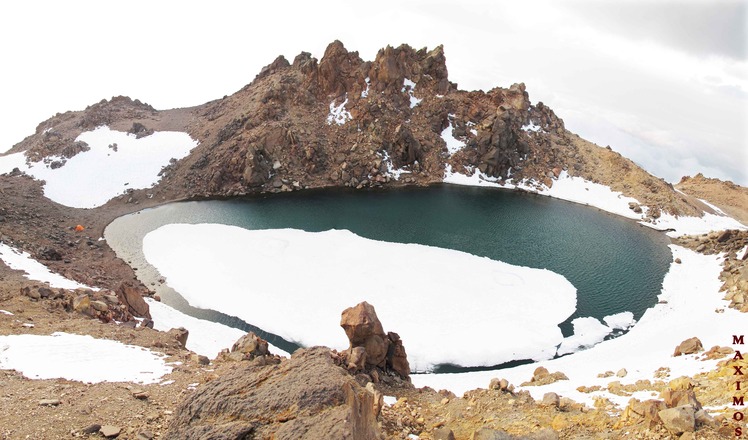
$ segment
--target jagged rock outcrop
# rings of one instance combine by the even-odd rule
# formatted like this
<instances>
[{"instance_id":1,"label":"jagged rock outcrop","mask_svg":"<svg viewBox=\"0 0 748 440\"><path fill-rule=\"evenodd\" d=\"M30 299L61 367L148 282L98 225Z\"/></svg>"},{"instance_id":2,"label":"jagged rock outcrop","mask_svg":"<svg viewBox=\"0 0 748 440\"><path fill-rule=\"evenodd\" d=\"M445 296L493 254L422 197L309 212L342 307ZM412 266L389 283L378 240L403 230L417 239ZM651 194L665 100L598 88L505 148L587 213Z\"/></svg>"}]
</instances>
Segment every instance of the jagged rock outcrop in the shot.
<instances>
[{"instance_id":1,"label":"jagged rock outcrop","mask_svg":"<svg viewBox=\"0 0 748 440\"><path fill-rule=\"evenodd\" d=\"M194 439L224 439L228 440L251 439L329 439L372 440L382 438L377 422L379 403L373 393L362 387L343 369L335 365L329 349L322 347L299 350L290 358L277 365L259 366L248 364L205 384L182 402L175 413L165 439L181 440Z\"/></svg>"},{"instance_id":2,"label":"jagged rock outcrop","mask_svg":"<svg viewBox=\"0 0 748 440\"><path fill-rule=\"evenodd\" d=\"M151 319L150 310L148 305L143 298L143 296L148 294L148 292L134 284L127 282L123 282L119 287L116 292L117 297L121 303L125 305L133 316Z\"/></svg>"},{"instance_id":3,"label":"jagged rock outcrop","mask_svg":"<svg viewBox=\"0 0 748 440\"><path fill-rule=\"evenodd\" d=\"M404 378L408 378L410 370L405 349L399 336L392 332L385 334L381 323L373 306L364 301L341 312L341 324L349 340L350 348L343 354L346 356L348 371L355 372L376 367L383 369L388 368L394 371Z\"/></svg>"}]
</instances>

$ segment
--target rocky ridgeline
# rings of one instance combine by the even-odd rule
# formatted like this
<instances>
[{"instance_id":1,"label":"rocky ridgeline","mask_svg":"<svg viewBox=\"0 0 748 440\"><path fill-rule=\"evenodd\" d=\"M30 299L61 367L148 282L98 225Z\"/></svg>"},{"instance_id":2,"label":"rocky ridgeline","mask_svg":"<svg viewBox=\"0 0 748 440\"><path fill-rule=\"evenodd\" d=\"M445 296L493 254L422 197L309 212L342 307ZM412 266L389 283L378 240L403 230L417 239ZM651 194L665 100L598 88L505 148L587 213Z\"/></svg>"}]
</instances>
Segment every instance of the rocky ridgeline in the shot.
<instances>
[{"instance_id":1,"label":"rocky ridgeline","mask_svg":"<svg viewBox=\"0 0 748 440\"><path fill-rule=\"evenodd\" d=\"M590 143L567 131L562 120L542 102L532 104L523 83L484 91L465 91L449 80L444 48L417 50L406 45L381 49L373 61L365 61L336 41L329 45L320 61L303 51L290 62L281 56L267 66L248 85L232 95L193 108L158 111L140 101L121 96L89 106L85 111L61 113L39 125L37 132L14 147L11 152L26 150L33 161L52 156L68 157L86 148L73 140L83 131L102 124L143 137L158 130L184 130L200 142L189 156L163 168L161 183L147 194L160 201L178 198L228 196L262 192L280 192L332 186L358 188L406 185L425 185L441 181L447 166L460 173L480 172L498 180L528 178L540 185L552 186L562 171L601 183L639 199L654 215L662 210L679 215L697 215L701 210L665 182L646 173L622 155ZM443 131L466 146L450 153L442 136ZM147 193L135 190L127 199L143 200ZM394 170L403 170L399 178Z\"/></svg>"},{"instance_id":2,"label":"rocky ridgeline","mask_svg":"<svg viewBox=\"0 0 748 440\"><path fill-rule=\"evenodd\" d=\"M748 312L748 252L739 255L748 244L748 231L734 230L727 230L692 236L684 236L677 239L677 243L701 253L709 255L713 254L724 253L725 257L723 264L723 270L720 274L720 278L723 283L721 290L725 292L725 300L730 301L730 306L742 312Z\"/></svg>"}]
</instances>

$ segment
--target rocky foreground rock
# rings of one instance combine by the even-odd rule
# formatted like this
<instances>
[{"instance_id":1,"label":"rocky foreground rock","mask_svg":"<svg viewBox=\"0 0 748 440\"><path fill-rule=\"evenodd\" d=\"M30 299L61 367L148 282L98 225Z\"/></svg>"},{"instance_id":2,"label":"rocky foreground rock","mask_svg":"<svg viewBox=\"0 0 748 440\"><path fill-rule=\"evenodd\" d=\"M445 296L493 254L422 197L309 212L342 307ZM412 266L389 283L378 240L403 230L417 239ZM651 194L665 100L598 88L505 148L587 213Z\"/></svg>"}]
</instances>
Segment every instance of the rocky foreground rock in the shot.
<instances>
[{"instance_id":1,"label":"rocky foreground rock","mask_svg":"<svg viewBox=\"0 0 748 440\"><path fill-rule=\"evenodd\" d=\"M381 397L361 386L342 368L336 365L330 350L322 347L299 350L289 359L277 365L260 366L250 363L238 366L234 371L208 383L189 397L178 408L165 439L179 440L192 439L224 439L228 440L273 438L278 439L341 439L362 440L382 438L377 422Z\"/></svg>"},{"instance_id":2,"label":"rocky foreground rock","mask_svg":"<svg viewBox=\"0 0 748 440\"><path fill-rule=\"evenodd\" d=\"M404 346L398 334L390 331L386 334L373 306L364 301L353 307L343 310L341 318L341 326L345 331L351 347L342 355L349 371L354 372L369 370L374 367L391 370L407 380L410 370Z\"/></svg>"}]
</instances>

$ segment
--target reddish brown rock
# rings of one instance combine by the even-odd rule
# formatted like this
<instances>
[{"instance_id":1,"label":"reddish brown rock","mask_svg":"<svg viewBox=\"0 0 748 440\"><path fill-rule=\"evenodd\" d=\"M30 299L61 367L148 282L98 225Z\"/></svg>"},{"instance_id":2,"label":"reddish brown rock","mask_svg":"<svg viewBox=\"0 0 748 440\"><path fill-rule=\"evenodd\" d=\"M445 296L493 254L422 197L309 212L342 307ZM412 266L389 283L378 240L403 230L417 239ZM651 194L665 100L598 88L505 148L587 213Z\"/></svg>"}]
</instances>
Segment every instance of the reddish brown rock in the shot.
<instances>
[{"instance_id":1,"label":"reddish brown rock","mask_svg":"<svg viewBox=\"0 0 748 440\"><path fill-rule=\"evenodd\" d=\"M172 335L180 345L182 348L186 348L186 343L189 335L189 331L183 327L173 328L168 331L168 334Z\"/></svg>"},{"instance_id":2,"label":"reddish brown rock","mask_svg":"<svg viewBox=\"0 0 748 440\"><path fill-rule=\"evenodd\" d=\"M684 390L675 390L667 389L661 392L660 398L662 397L667 407L672 408L685 405L690 405L697 410L703 408L692 389Z\"/></svg>"},{"instance_id":3,"label":"reddish brown rock","mask_svg":"<svg viewBox=\"0 0 748 440\"><path fill-rule=\"evenodd\" d=\"M181 403L174 415L164 438L168 440L208 438L217 439L321 439L380 440L381 434L377 422L381 405L376 396L361 386L343 369L335 365L329 349L318 347L298 350L291 357L277 365L259 366L250 363L240 364L236 369L201 386Z\"/></svg>"},{"instance_id":4,"label":"reddish brown rock","mask_svg":"<svg viewBox=\"0 0 748 440\"><path fill-rule=\"evenodd\" d=\"M391 332L385 334L382 325L377 316L374 307L366 302L362 302L343 311L341 317L341 326L345 331L351 345L344 355L347 359L347 366L350 371L358 371L374 367L391 369L404 378L408 378L410 370L404 346L398 334Z\"/></svg>"},{"instance_id":5,"label":"reddish brown rock","mask_svg":"<svg viewBox=\"0 0 748 440\"><path fill-rule=\"evenodd\" d=\"M243 359L252 359L259 356L265 356L270 354L267 341L264 340L251 331L239 338L233 345L231 349L231 353L241 353L244 355Z\"/></svg>"},{"instance_id":6,"label":"reddish brown rock","mask_svg":"<svg viewBox=\"0 0 748 440\"><path fill-rule=\"evenodd\" d=\"M129 283L125 282L119 286L116 292L119 301L127 306L130 313L134 316L151 319L151 317L148 305L143 298L143 291L139 288Z\"/></svg>"},{"instance_id":7,"label":"reddish brown rock","mask_svg":"<svg viewBox=\"0 0 748 440\"><path fill-rule=\"evenodd\" d=\"M345 331L350 343L349 353L354 347L364 347L366 351L366 364L375 366L384 367L389 343L382 326L376 314L374 307L366 302L362 302L355 306L347 309L342 312L341 321L340 325Z\"/></svg>"},{"instance_id":8,"label":"reddish brown rock","mask_svg":"<svg viewBox=\"0 0 748 440\"><path fill-rule=\"evenodd\" d=\"M701 341L697 337L693 337L683 341L682 343L677 346L674 352L673 356L676 357L681 355L692 354L700 352L704 350Z\"/></svg>"},{"instance_id":9,"label":"reddish brown rock","mask_svg":"<svg viewBox=\"0 0 748 440\"><path fill-rule=\"evenodd\" d=\"M397 333L392 332L388 332L388 337L390 342L387 357L387 366L399 374L402 378L408 378L410 371L409 363L407 357L402 341Z\"/></svg>"}]
</instances>

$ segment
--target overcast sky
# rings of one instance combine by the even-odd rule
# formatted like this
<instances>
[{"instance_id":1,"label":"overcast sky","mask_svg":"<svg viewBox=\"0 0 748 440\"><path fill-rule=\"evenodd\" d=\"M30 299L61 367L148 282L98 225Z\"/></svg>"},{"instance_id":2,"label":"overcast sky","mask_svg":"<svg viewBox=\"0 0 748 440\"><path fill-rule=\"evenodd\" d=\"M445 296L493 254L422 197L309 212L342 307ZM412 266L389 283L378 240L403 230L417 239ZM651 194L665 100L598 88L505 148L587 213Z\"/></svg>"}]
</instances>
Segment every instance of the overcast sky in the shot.
<instances>
[{"instance_id":1,"label":"overcast sky","mask_svg":"<svg viewBox=\"0 0 748 440\"><path fill-rule=\"evenodd\" d=\"M487 89L524 81L533 103L543 101L565 120L567 128L601 145L612 147L656 175L672 182L699 172L748 186L748 60L746 55L748 0L662 1L427 1L332 2L168 1L28 1L0 2L0 128L0 152L33 133L37 124L56 113L78 109L115 95L127 95L163 109L196 105L236 92L280 53L290 59L303 50L320 59L326 46L336 38L369 61L382 46L407 43L416 48L444 45L450 77L462 90Z\"/></svg>"}]
</instances>

